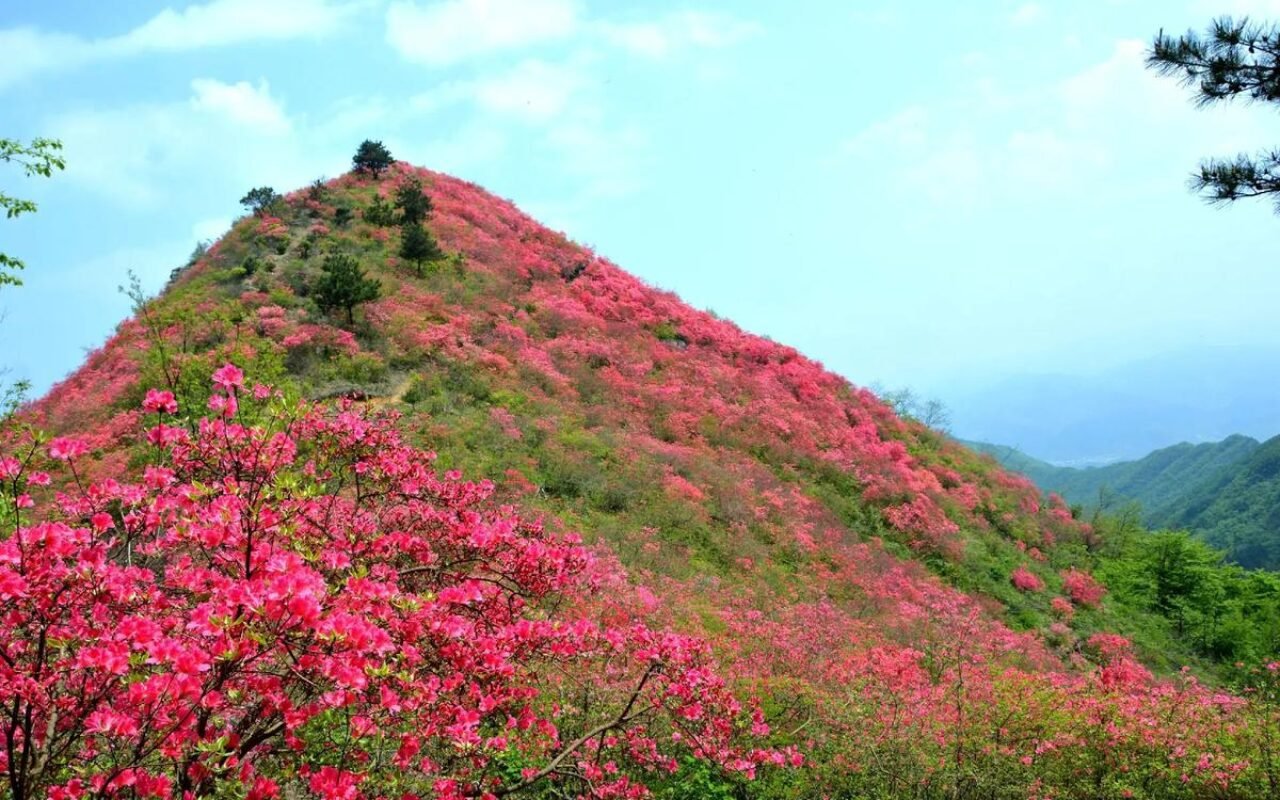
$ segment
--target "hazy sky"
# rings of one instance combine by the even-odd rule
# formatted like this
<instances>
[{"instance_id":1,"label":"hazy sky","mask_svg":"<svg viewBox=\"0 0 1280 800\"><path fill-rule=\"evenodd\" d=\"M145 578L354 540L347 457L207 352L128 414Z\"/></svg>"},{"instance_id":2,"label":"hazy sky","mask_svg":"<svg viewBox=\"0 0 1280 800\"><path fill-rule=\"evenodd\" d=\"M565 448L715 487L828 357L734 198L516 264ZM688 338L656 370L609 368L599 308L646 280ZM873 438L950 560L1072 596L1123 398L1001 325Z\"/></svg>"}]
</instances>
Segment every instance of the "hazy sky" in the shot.
<instances>
[{"instance_id":1,"label":"hazy sky","mask_svg":"<svg viewBox=\"0 0 1280 800\"><path fill-rule=\"evenodd\" d=\"M1280 1L1120 0L1089 2L775 2L608 3L567 0L444 0L437 2L222 0L192 4L112 0L0 1L0 137L56 136L65 142L68 169L51 180L24 179L0 165L0 191L38 199L39 213L0 225L0 248L27 260L26 287L1 290L0 361L44 388L76 366L128 311L116 288L132 268L155 290L201 239L218 237L241 211L236 201L249 187L270 183L282 192L346 170L358 141L381 138L397 157L475 181L655 284L814 356L861 384L911 385L941 392L1023 371L1086 371L1188 345L1277 345L1280 221L1264 203L1213 211L1185 190L1186 177L1201 157L1280 145L1280 119L1271 107L1195 110L1184 89L1143 69L1143 49L1158 29L1182 32L1227 11L1280 19Z\"/></svg>"}]
</instances>

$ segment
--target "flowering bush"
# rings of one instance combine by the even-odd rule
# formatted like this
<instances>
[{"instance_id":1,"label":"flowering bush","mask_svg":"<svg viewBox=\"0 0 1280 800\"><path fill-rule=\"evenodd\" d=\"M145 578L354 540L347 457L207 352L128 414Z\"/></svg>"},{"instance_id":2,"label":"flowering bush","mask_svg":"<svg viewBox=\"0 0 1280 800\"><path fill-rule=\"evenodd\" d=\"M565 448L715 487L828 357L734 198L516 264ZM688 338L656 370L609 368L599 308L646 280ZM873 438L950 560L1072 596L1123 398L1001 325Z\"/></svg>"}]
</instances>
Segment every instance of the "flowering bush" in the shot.
<instances>
[{"instance_id":1,"label":"flowering bush","mask_svg":"<svg viewBox=\"0 0 1280 800\"><path fill-rule=\"evenodd\" d=\"M1043 590L1044 584L1042 580L1024 567L1020 566L1011 573L1011 581L1014 586L1021 591L1028 592L1038 592Z\"/></svg>"},{"instance_id":2,"label":"flowering bush","mask_svg":"<svg viewBox=\"0 0 1280 800\"><path fill-rule=\"evenodd\" d=\"M1095 580L1089 573L1074 569L1070 569L1062 573L1064 588L1072 601L1079 605L1090 607L1098 607L1106 591L1104 587Z\"/></svg>"},{"instance_id":3,"label":"flowering bush","mask_svg":"<svg viewBox=\"0 0 1280 800\"><path fill-rule=\"evenodd\" d=\"M59 438L0 459L6 533L0 541L0 698L0 770L8 798L235 796L262 799L303 792L319 797L494 797L545 781L586 797L641 796L646 775L674 772L681 758L696 758L746 774L784 754L736 747L740 706L714 672L704 643L614 615L606 623L556 612L582 595L590 555L570 537L558 537L488 501L492 486L432 472L430 455L403 444L388 421L357 414L348 404L332 414L306 405L290 406L264 386L247 391L242 371L229 364L214 372L213 416L188 427L172 424L177 401L169 391L149 391L143 405L157 420L145 434L153 455L137 483L113 479L82 486L77 466L89 449L78 437ZM51 471L66 473L65 491L51 492Z\"/></svg>"}]
</instances>

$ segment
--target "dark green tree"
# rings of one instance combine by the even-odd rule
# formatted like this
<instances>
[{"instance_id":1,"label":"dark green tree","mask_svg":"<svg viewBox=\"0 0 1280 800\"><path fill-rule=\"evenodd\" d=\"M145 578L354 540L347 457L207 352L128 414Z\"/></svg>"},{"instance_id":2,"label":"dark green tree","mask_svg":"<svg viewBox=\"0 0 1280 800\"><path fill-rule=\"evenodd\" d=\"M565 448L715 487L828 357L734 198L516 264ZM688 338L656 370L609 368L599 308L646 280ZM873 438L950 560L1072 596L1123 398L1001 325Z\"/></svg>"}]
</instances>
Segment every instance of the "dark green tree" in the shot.
<instances>
[{"instance_id":1,"label":"dark green tree","mask_svg":"<svg viewBox=\"0 0 1280 800\"><path fill-rule=\"evenodd\" d=\"M368 277L354 257L344 254L332 254L327 256L322 266L323 273L315 285L313 294L318 305L325 312L341 309L345 310L348 323L354 322L354 309L357 305L377 299L381 292L380 282Z\"/></svg>"},{"instance_id":2,"label":"dark green tree","mask_svg":"<svg viewBox=\"0 0 1280 800\"><path fill-rule=\"evenodd\" d=\"M353 169L359 173L370 173L376 179L381 173L391 166L394 160L389 150L380 141L364 140L353 157Z\"/></svg>"},{"instance_id":3,"label":"dark green tree","mask_svg":"<svg viewBox=\"0 0 1280 800\"><path fill-rule=\"evenodd\" d=\"M34 138L28 146L17 140L0 138L0 163L15 163L21 166L26 176L37 176L50 177L53 171L65 169L65 160L61 155L62 143L56 140L43 138ZM0 191L0 208L4 211L5 217L11 219L37 210L37 205L32 201L13 197ZM20 259L0 252L0 285L22 285L15 273L23 269L25 265Z\"/></svg>"},{"instance_id":4,"label":"dark green tree","mask_svg":"<svg viewBox=\"0 0 1280 800\"><path fill-rule=\"evenodd\" d=\"M371 204L362 212L363 219L370 224L380 227L390 227L396 224L395 210L391 204L381 198L375 198Z\"/></svg>"},{"instance_id":5,"label":"dark green tree","mask_svg":"<svg viewBox=\"0 0 1280 800\"><path fill-rule=\"evenodd\" d=\"M1252 23L1246 18L1238 20L1223 16L1213 21L1203 35L1192 31L1177 37L1168 36L1162 31L1157 35L1147 57L1147 65L1161 74L1176 77L1185 85L1194 88L1196 105L1205 106L1238 98L1247 102L1280 103L1280 26ZM1276 211L1280 209L1280 149L1270 149L1254 154L1240 154L1233 157L1206 159L1191 177L1190 186L1212 204L1224 204L1243 198L1275 195Z\"/></svg>"},{"instance_id":6,"label":"dark green tree","mask_svg":"<svg viewBox=\"0 0 1280 800\"><path fill-rule=\"evenodd\" d=\"M413 263L418 273L421 274L424 263L437 260L444 257L444 253L431 233L420 224L407 224L402 227L402 239L400 251L400 257Z\"/></svg>"},{"instance_id":7,"label":"dark green tree","mask_svg":"<svg viewBox=\"0 0 1280 800\"><path fill-rule=\"evenodd\" d=\"M434 210L430 198L424 191L421 181L416 177L412 177L401 184L396 193L395 200L395 205L401 212L401 224L417 224L426 220Z\"/></svg>"},{"instance_id":8,"label":"dark green tree","mask_svg":"<svg viewBox=\"0 0 1280 800\"><path fill-rule=\"evenodd\" d=\"M262 186L250 190L238 201L258 217L265 216L278 203L282 200L282 196L269 186Z\"/></svg>"},{"instance_id":9,"label":"dark green tree","mask_svg":"<svg viewBox=\"0 0 1280 800\"><path fill-rule=\"evenodd\" d=\"M321 177L314 180L307 188L307 199L317 202L323 202L327 200L329 196L329 190L325 178Z\"/></svg>"}]
</instances>

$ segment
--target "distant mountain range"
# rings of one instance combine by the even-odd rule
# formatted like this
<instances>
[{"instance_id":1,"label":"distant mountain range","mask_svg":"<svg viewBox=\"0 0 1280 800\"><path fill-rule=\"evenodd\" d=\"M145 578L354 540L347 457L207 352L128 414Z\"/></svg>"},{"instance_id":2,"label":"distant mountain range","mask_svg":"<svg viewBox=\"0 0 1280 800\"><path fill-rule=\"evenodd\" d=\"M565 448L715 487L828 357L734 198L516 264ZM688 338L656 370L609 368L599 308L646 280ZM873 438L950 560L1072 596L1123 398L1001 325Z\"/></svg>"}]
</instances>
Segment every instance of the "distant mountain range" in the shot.
<instances>
[{"instance_id":1,"label":"distant mountain range","mask_svg":"<svg viewBox=\"0 0 1280 800\"><path fill-rule=\"evenodd\" d=\"M1239 433L1262 441L1280 432L1280 349L1264 347L1205 347L1177 351L1087 375L1029 374L966 392L955 392L943 398L951 412L953 431L966 440L1006 443L1053 464L1079 466L1137 459L1174 441L1216 442Z\"/></svg>"},{"instance_id":2,"label":"distant mountain range","mask_svg":"<svg viewBox=\"0 0 1280 800\"><path fill-rule=\"evenodd\" d=\"M967 442L971 447L994 456L1004 467L1024 474L1045 491L1060 493L1069 503L1092 507L1114 508L1126 502L1140 503L1144 522L1152 528L1183 529L1194 531L1242 566L1280 569L1280 436L1261 442L1244 435L1233 435L1216 442L1196 444L1184 443L1159 449L1139 459L1086 468L1056 466L1012 447L979 442Z\"/></svg>"}]
</instances>

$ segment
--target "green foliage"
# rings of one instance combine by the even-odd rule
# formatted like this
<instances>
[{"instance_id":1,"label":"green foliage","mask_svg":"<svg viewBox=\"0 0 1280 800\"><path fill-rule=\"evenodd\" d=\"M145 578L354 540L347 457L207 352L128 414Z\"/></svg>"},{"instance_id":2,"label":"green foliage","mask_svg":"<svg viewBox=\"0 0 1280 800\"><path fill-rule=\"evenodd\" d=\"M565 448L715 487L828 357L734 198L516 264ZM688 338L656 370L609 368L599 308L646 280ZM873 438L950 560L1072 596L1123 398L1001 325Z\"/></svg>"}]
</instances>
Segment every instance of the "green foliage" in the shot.
<instances>
[{"instance_id":1,"label":"green foliage","mask_svg":"<svg viewBox=\"0 0 1280 800\"><path fill-rule=\"evenodd\" d=\"M324 261L322 275L312 289L318 307L327 312L339 309L345 310L348 323L354 322L354 308L359 304L377 299L381 292L380 283L375 279L369 278L354 257L344 254L330 254Z\"/></svg>"},{"instance_id":2,"label":"green foliage","mask_svg":"<svg viewBox=\"0 0 1280 800\"><path fill-rule=\"evenodd\" d=\"M22 380L5 383L0 383L0 425L8 422L27 400L27 395L30 389L30 381Z\"/></svg>"},{"instance_id":3,"label":"green foliage","mask_svg":"<svg viewBox=\"0 0 1280 800\"><path fill-rule=\"evenodd\" d=\"M245 277L249 277L253 275L261 269L270 271L271 267L270 263L263 260L256 256L251 255L245 258L241 265Z\"/></svg>"},{"instance_id":4,"label":"green foliage","mask_svg":"<svg viewBox=\"0 0 1280 800\"><path fill-rule=\"evenodd\" d=\"M353 157L353 169L358 173L369 173L376 179L381 173L391 166L394 161L390 152L380 141L364 140Z\"/></svg>"},{"instance_id":5,"label":"green foliage","mask_svg":"<svg viewBox=\"0 0 1280 800\"><path fill-rule=\"evenodd\" d=\"M310 257L318 245L320 238L316 233L312 232L307 235L298 245L298 256L304 260Z\"/></svg>"},{"instance_id":6,"label":"green foliage","mask_svg":"<svg viewBox=\"0 0 1280 800\"><path fill-rule=\"evenodd\" d=\"M745 796L757 796L747 789L756 789L741 778L730 775L723 770L705 761L686 756L681 758L678 770L664 782L654 787L654 797L658 800L737 800Z\"/></svg>"},{"instance_id":7,"label":"green foliage","mask_svg":"<svg viewBox=\"0 0 1280 800\"><path fill-rule=\"evenodd\" d=\"M183 305L148 299L136 274L130 273L128 285L119 288L131 300L135 317L141 326L148 345L142 352L138 378L130 391L119 399L119 407L133 409L138 407L147 388L164 388L174 393L181 413L189 422L204 412L210 393L209 373L227 360L226 347L232 343L243 320L243 307L236 301L205 305L198 312ZM276 384L284 377L284 365L274 350L262 348L254 351L253 356L237 353L237 361L256 378ZM175 290L170 289L165 299L172 299Z\"/></svg>"},{"instance_id":8,"label":"green foliage","mask_svg":"<svg viewBox=\"0 0 1280 800\"><path fill-rule=\"evenodd\" d=\"M1203 35L1191 32L1175 38L1159 32L1147 57L1147 65L1162 74L1176 77L1185 85L1194 86L1196 105L1205 106L1237 98L1270 103L1280 102L1280 26L1253 23L1247 17L1239 20L1223 17L1213 21ZM1271 149L1253 156L1246 154L1203 161L1190 183L1212 204L1224 204L1243 198L1280 194L1280 149ZM1276 210L1280 213L1280 196L1275 201Z\"/></svg>"},{"instance_id":9,"label":"green foliage","mask_svg":"<svg viewBox=\"0 0 1280 800\"><path fill-rule=\"evenodd\" d=\"M1099 556L1097 573L1112 592L1112 602L1133 613L1127 615L1135 621L1153 613L1165 622L1173 639L1202 657L1224 665L1240 661L1255 663L1280 656L1280 575L1224 564L1224 554L1184 532L1125 530L1112 521L1099 518L1107 546Z\"/></svg>"},{"instance_id":10,"label":"green foliage","mask_svg":"<svg viewBox=\"0 0 1280 800\"><path fill-rule=\"evenodd\" d=\"M239 200L240 204L250 210L256 217L263 217L272 211L284 199L272 187L262 186L250 190Z\"/></svg>"},{"instance_id":11,"label":"green foliage","mask_svg":"<svg viewBox=\"0 0 1280 800\"><path fill-rule=\"evenodd\" d=\"M405 224L402 229L402 241L399 253L400 257L414 264L417 271L421 274L424 263L440 260L445 255L432 235L420 224Z\"/></svg>"},{"instance_id":12,"label":"green foliage","mask_svg":"<svg viewBox=\"0 0 1280 800\"><path fill-rule=\"evenodd\" d=\"M35 138L27 146L16 140L0 138L0 163L18 163L27 177L36 176L50 177L55 170L65 169L65 160L61 155L62 145L60 141L46 138ZM13 197L0 191L0 207L9 219L38 210L34 201ZM25 268L24 261L0 251L0 285L22 285L15 273Z\"/></svg>"},{"instance_id":13,"label":"green foliage","mask_svg":"<svg viewBox=\"0 0 1280 800\"><path fill-rule=\"evenodd\" d=\"M401 211L401 223L406 225L419 224L425 221L430 215L433 209L430 198L424 191L420 180L415 176L405 181L397 190L395 200L395 207Z\"/></svg>"},{"instance_id":14,"label":"green foliage","mask_svg":"<svg viewBox=\"0 0 1280 800\"><path fill-rule=\"evenodd\" d=\"M307 188L307 199L319 203L327 202L330 193L324 177L321 177L314 180Z\"/></svg>"},{"instance_id":15,"label":"green foliage","mask_svg":"<svg viewBox=\"0 0 1280 800\"><path fill-rule=\"evenodd\" d=\"M679 332L676 326L673 322L664 320L656 325L654 329L654 335L661 341L669 342L684 341L684 337Z\"/></svg>"},{"instance_id":16,"label":"green foliage","mask_svg":"<svg viewBox=\"0 0 1280 800\"><path fill-rule=\"evenodd\" d=\"M396 222L396 217L394 209L391 204L381 198L376 198L362 213L364 220L370 224L380 227L392 227Z\"/></svg>"},{"instance_id":17,"label":"green foliage","mask_svg":"<svg viewBox=\"0 0 1280 800\"><path fill-rule=\"evenodd\" d=\"M342 228L349 224L353 216L353 212L351 208L343 205L335 207L333 220L335 227Z\"/></svg>"}]
</instances>

